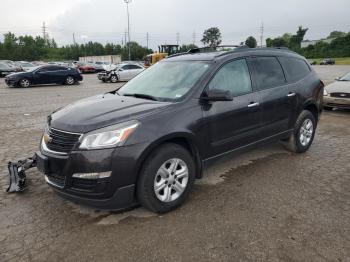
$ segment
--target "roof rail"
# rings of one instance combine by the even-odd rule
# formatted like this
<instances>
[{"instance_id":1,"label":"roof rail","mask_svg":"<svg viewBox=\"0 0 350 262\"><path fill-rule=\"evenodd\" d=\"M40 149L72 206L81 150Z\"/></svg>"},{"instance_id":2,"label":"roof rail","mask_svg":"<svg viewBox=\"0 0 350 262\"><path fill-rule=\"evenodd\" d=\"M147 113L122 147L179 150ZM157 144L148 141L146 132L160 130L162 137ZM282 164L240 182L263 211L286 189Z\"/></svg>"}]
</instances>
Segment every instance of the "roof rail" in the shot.
<instances>
[{"instance_id":1,"label":"roof rail","mask_svg":"<svg viewBox=\"0 0 350 262\"><path fill-rule=\"evenodd\" d=\"M235 48L235 51L238 48L248 48L247 46L243 45L218 45L220 46L209 47L205 47L192 49L187 52L190 53L199 53L210 52L214 52L218 51L218 48Z\"/></svg>"},{"instance_id":2,"label":"roof rail","mask_svg":"<svg viewBox=\"0 0 350 262\"><path fill-rule=\"evenodd\" d=\"M282 47L274 47L272 48L278 49L287 50L291 50L287 47L286 47L280 46Z\"/></svg>"},{"instance_id":3,"label":"roof rail","mask_svg":"<svg viewBox=\"0 0 350 262\"><path fill-rule=\"evenodd\" d=\"M177 53L169 56L166 58L170 58L179 56L188 54L188 52L180 52L182 53Z\"/></svg>"}]
</instances>

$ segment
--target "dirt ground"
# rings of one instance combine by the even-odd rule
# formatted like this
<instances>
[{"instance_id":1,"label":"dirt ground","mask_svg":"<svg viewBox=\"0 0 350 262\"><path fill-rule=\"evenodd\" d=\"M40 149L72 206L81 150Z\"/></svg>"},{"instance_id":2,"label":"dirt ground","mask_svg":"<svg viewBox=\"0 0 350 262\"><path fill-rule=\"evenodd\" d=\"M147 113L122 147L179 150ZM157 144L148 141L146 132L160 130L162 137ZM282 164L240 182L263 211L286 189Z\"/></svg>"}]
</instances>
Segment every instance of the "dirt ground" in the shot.
<instances>
[{"instance_id":1,"label":"dirt ground","mask_svg":"<svg viewBox=\"0 0 350 262\"><path fill-rule=\"evenodd\" d=\"M115 89L116 84L101 84L94 75L85 75L83 83L74 87L58 86L44 86L25 89L8 89L0 78L0 261L350 261L350 111L339 111L325 112L320 121L313 146L304 154L291 154L278 144L267 146L233 158L226 158L205 170L204 178L196 183L189 200L179 209L165 215L157 215L140 208L118 214L98 211L73 204L60 198L51 190L37 170L28 171L29 188L23 194L6 194L7 178L7 161L29 157L37 150L42 130L48 114L54 110L80 98ZM315 66L316 70L327 83L350 70L350 66Z\"/></svg>"}]
</instances>

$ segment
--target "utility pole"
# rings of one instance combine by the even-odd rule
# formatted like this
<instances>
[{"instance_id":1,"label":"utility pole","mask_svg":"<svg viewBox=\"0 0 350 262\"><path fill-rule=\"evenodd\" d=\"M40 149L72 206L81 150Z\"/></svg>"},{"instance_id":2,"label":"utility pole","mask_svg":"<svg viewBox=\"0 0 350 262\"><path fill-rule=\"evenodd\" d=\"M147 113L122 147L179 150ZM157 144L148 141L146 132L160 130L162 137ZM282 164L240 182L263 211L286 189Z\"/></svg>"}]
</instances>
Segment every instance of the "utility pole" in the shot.
<instances>
[{"instance_id":1,"label":"utility pole","mask_svg":"<svg viewBox=\"0 0 350 262\"><path fill-rule=\"evenodd\" d=\"M129 9L129 2L130 4L132 0L124 0L124 1L127 5L127 12L128 28L128 50L129 62L131 59L130 44L130 24Z\"/></svg>"},{"instance_id":2,"label":"utility pole","mask_svg":"<svg viewBox=\"0 0 350 262\"><path fill-rule=\"evenodd\" d=\"M260 28L260 47L263 47L263 43L264 31L264 26L263 21Z\"/></svg>"},{"instance_id":3,"label":"utility pole","mask_svg":"<svg viewBox=\"0 0 350 262\"><path fill-rule=\"evenodd\" d=\"M193 38L193 45L197 44L196 43L196 31L194 31L192 36Z\"/></svg>"},{"instance_id":4,"label":"utility pole","mask_svg":"<svg viewBox=\"0 0 350 262\"><path fill-rule=\"evenodd\" d=\"M176 34L176 39L177 45L179 45L180 39L180 34L178 31Z\"/></svg>"},{"instance_id":5,"label":"utility pole","mask_svg":"<svg viewBox=\"0 0 350 262\"><path fill-rule=\"evenodd\" d=\"M45 23L46 22L43 22L42 29L43 39L45 40L45 44L48 38L47 27Z\"/></svg>"},{"instance_id":6,"label":"utility pole","mask_svg":"<svg viewBox=\"0 0 350 262\"><path fill-rule=\"evenodd\" d=\"M147 50L149 47L149 35L148 31L146 36L147 42Z\"/></svg>"},{"instance_id":7,"label":"utility pole","mask_svg":"<svg viewBox=\"0 0 350 262\"><path fill-rule=\"evenodd\" d=\"M127 43L127 30L125 30L124 35L124 44L126 47Z\"/></svg>"},{"instance_id":8,"label":"utility pole","mask_svg":"<svg viewBox=\"0 0 350 262\"><path fill-rule=\"evenodd\" d=\"M73 44L76 45L75 34L73 32Z\"/></svg>"}]
</instances>

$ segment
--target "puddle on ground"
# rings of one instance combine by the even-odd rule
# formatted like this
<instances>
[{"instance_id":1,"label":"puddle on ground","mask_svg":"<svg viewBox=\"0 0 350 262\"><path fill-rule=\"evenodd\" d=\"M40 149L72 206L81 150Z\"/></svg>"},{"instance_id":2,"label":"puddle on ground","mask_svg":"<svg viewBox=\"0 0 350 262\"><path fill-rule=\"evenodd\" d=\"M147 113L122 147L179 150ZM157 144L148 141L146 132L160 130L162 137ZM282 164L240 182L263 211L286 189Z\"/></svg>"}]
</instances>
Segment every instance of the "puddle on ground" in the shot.
<instances>
[{"instance_id":1,"label":"puddle on ground","mask_svg":"<svg viewBox=\"0 0 350 262\"><path fill-rule=\"evenodd\" d=\"M143 208L136 208L136 209L124 213L116 214L112 214L104 218L102 218L98 223L97 221L97 225L113 225L118 224L123 220L130 217L137 218L148 218L158 216L157 214L149 211Z\"/></svg>"},{"instance_id":2,"label":"puddle on ground","mask_svg":"<svg viewBox=\"0 0 350 262\"><path fill-rule=\"evenodd\" d=\"M233 170L243 166L250 165L253 161L261 159L277 154L284 153L288 154L289 153L282 145L278 144L272 144L264 147L235 156L231 157L225 157L225 159L219 161L212 165L208 167L204 170L203 178L196 181L196 185L215 185L220 183L225 180L224 175Z\"/></svg>"}]
</instances>

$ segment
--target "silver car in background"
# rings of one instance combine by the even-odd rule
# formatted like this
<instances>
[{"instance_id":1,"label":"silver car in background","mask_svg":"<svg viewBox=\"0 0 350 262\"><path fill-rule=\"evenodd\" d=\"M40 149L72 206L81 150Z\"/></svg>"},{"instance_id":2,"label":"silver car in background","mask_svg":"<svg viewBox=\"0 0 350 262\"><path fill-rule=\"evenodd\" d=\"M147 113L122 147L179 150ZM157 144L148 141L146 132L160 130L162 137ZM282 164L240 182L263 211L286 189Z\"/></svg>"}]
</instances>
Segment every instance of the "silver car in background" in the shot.
<instances>
[{"instance_id":1,"label":"silver car in background","mask_svg":"<svg viewBox=\"0 0 350 262\"><path fill-rule=\"evenodd\" d=\"M350 72L348 73L342 77L337 78L335 82L329 85L324 88L324 98L323 105L325 110L331 110L334 108L339 108L350 109Z\"/></svg>"}]
</instances>

